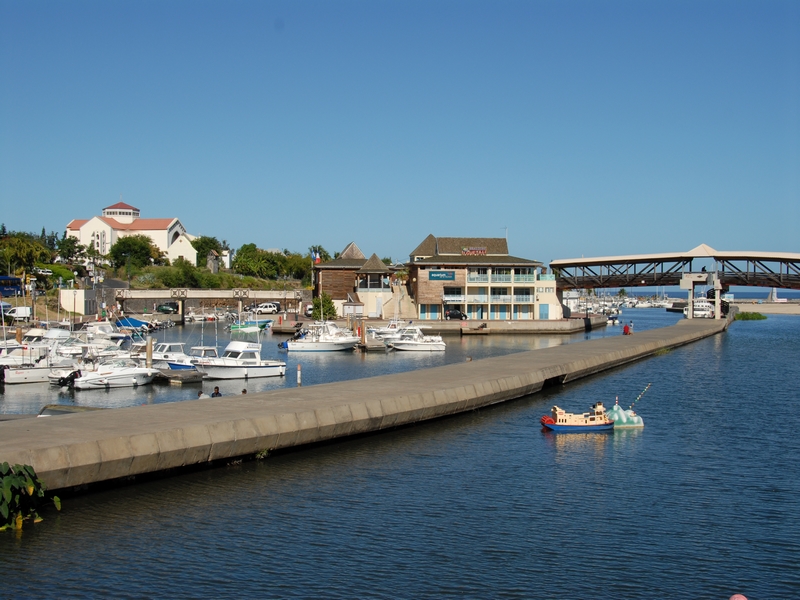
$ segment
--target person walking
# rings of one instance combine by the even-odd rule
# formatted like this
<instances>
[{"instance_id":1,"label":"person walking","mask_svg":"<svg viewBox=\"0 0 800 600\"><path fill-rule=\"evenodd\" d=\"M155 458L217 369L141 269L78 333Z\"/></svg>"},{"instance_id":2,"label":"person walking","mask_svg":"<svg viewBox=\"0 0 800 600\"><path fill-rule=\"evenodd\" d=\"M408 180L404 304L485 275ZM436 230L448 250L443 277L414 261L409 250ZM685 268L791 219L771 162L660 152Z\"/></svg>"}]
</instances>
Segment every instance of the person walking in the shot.
<instances>
[{"instance_id":1,"label":"person walking","mask_svg":"<svg viewBox=\"0 0 800 600\"><path fill-rule=\"evenodd\" d=\"M213 393L212 392L211 397L221 397L222 395L220 392L219 387L215 385Z\"/></svg>"},{"instance_id":2,"label":"person walking","mask_svg":"<svg viewBox=\"0 0 800 600\"><path fill-rule=\"evenodd\" d=\"M631 319L629 326L630 334L633 334L634 328L634 324L632 320Z\"/></svg>"}]
</instances>

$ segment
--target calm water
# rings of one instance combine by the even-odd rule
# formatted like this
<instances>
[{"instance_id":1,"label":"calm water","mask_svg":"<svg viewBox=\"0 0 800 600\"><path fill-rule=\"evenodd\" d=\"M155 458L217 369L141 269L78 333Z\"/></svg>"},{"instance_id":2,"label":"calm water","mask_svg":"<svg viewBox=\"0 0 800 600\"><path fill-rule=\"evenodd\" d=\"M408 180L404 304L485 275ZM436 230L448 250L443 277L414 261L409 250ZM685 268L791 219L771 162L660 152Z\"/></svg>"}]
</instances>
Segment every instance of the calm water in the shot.
<instances>
[{"instance_id":1,"label":"calm water","mask_svg":"<svg viewBox=\"0 0 800 600\"><path fill-rule=\"evenodd\" d=\"M445 353L370 352L294 353L278 350L277 344L289 336L269 333L262 338L262 355L266 358L278 359L287 362L287 376L282 378L267 378L251 380L210 381L182 386L164 384L106 390L61 390L46 383L0 386L0 413L35 414L46 404L66 404L110 408L196 399L198 389L210 394L216 384L224 395L240 394L244 387L251 393L296 386L298 363L302 368L303 386L372 376L438 366L464 361L469 357L476 359L585 340L592 337L622 334L622 326L602 328L588 334L549 336L446 336L447 349ZM221 351L231 338L221 327L217 336L213 325L202 327L196 324L164 330L153 335L157 340L185 342L187 351L193 345L218 345ZM682 316L657 309L629 309L625 313L626 320L634 320L636 331L677 322ZM254 341L259 339L252 335L235 338ZM434 324L429 331L437 332Z\"/></svg>"},{"instance_id":2,"label":"calm water","mask_svg":"<svg viewBox=\"0 0 800 600\"><path fill-rule=\"evenodd\" d=\"M0 559L7 573L4 596L85 597L187 597L418 598L422 597L603 598L724 598L738 591L751 599L800 598L800 452L797 382L800 378L800 317L771 316L767 321L736 323L726 333L617 370L510 403L422 425L241 464L66 500L62 513L47 512L44 522L21 533L0 533ZM571 411L585 410L595 400L628 404L650 381L654 385L637 406L646 423L644 430L606 434L551 435L542 431L537 420L555 403ZM640 331L651 321L673 322L661 311L633 317Z\"/></svg>"}]
</instances>

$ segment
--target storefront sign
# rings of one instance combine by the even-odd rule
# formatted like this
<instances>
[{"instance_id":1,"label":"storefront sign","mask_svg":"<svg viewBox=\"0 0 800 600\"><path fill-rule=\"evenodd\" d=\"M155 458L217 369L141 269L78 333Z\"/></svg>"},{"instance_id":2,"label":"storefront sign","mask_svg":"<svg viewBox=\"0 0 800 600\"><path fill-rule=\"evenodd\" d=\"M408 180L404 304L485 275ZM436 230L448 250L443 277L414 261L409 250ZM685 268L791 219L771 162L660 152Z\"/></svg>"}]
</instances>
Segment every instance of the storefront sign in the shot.
<instances>
[{"instance_id":1,"label":"storefront sign","mask_svg":"<svg viewBox=\"0 0 800 600\"><path fill-rule=\"evenodd\" d=\"M429 271L429 280L434 281L455 281L455 271Z\"/></svg>"},{"instance_id":2,"label":"storefront sign","mask_svg":"<svg viewBox=\"0 0 800 600\"><path fill-rule=\"evenodd\" d=\"M486 256L487 251L486 247L462 247L461 254L464 256Z\"/></svg>"}]
</instances>

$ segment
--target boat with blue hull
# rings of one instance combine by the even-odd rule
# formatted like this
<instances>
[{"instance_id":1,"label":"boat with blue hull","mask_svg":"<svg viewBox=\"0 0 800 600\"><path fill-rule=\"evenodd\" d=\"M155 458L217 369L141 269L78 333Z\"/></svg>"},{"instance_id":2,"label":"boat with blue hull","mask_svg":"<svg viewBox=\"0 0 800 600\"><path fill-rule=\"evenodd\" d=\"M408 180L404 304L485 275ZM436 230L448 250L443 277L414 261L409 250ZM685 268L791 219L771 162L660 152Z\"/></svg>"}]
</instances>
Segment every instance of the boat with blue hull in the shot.
<instances>
[{"instance_id":1,"label":"boat with blue hull","mask_svg":"<svg viewBox=\"0 0 800 600\"><path fill-rule=\"evenodd\" d=\"M602 432L613 431L615 423L606 412L602 402L593 403L590 411L580 414L568 413L557 406L553 406L551 414L542 416L540 421L543 426L551 431L560 433L583 432Z\"/></svg>"}]
</instances>

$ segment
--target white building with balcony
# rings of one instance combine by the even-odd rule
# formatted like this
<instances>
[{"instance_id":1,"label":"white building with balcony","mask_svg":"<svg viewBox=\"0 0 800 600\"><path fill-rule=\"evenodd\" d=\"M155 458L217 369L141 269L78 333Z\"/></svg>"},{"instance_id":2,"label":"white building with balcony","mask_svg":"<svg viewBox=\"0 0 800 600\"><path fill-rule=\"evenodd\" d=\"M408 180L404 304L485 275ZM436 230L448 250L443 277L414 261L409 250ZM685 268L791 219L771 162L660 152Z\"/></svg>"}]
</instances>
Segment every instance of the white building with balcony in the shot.
<instances>
[{"instance_id":1,"label":"white building with balcony","mask_svg":"<svg viewBox=\"0 0 800 600\"><path fill-rule=\"evenodd\" d=\"M147 219L141 218L139 209L122 202L103 208L101 216L96 216L89 219L74 219L66 226L66 235L77 238L80 244L93 248L102 255L106 255L114 243L121 237L140 234L148 236L156 247L163 251L171 263L178 258L182 258L196 265L196 251L190 242L195 238L188 234L180 221L176 218L165 218Z\"/></svg>"},{"instance_id":2,"label":"white building with balcony","mask_svg":"<svg viewBox=\"0 0 800 600\"><path fill-rule=\"evenodd\" d=\"M440 320L447 309L459 309L471 319L482 320L554 320L563 318L562 306L556 293L555 275L545 273L540 262L509 255L506 238L462 238L436 237L431 234L411 253L408 265L410 291L416 302L419 320Z\"/></svg>"}]
</instances>

